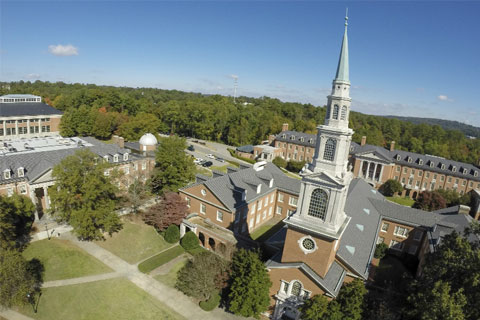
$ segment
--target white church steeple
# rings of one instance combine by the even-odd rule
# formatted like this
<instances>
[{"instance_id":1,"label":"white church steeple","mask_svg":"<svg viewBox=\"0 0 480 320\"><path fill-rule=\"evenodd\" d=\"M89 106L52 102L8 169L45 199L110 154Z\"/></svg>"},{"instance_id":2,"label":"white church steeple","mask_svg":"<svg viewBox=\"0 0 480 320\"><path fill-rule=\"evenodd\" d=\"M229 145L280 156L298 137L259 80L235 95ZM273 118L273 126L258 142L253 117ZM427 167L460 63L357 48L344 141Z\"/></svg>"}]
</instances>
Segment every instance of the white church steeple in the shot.
<instances>
[{"instance_id":1,"label":"white church steeple","mask_svg":"<svg viewBox=\"0 0 480 320\"><path fill-rule=\"evenodd\" d=\"M314 158L303 175L298 207L296 212L290 217L285 220L286 224L295 229L300 229L307 233L335 241L340 238L350 219L345 214L344 210L348 189L353 176L348 167L348 155L353 132L348 126L351 101L349 93L350 89L349 72L347 27L348 16L345 20L345 28L336 75L333 81L331 94L327 98L327 112L324 124L317 127L318 131Z\"/></svg>"}]
</instances>

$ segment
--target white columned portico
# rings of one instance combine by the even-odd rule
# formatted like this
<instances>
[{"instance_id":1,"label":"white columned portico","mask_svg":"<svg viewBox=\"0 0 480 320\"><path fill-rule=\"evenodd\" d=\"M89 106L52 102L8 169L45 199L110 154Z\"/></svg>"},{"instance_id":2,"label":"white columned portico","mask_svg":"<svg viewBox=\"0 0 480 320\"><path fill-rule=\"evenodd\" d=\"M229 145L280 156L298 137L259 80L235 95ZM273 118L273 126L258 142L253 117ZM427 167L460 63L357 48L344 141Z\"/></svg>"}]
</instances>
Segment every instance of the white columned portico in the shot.
<instances>
[{"instance_id":1,"label":"white columned portico","mask_svg":"<svg viewBox=\"0 0 480 320\"><path fill-rule=\"evenodd\" d=\"M376 180L376 176L378 164L379 163L375 163L373 174L372 179L374 181Z\"/></svg>"},{"instance_id":2,"label":"white columned portico","mask_svg":"<svg viewBox=\"0 0 480 320\"><path fill-rule=\"evenodd\" d=\"M45 202L46 209L50 209L50 201L48 195L48 186L43 186Z\"/></svg>"}]
</instances>

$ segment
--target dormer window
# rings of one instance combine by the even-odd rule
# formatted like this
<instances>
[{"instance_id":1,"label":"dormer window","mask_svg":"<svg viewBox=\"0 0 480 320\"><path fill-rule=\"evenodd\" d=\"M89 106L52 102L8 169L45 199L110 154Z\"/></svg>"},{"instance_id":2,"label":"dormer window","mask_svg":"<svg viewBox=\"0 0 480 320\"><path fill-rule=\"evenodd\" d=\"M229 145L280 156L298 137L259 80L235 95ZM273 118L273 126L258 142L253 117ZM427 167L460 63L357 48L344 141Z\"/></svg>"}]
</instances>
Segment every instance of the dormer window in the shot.
<instances>
[{"instance_id":1,"label":"dormer window","mask_svg":"<svg viewBox=\"0 0 480 320\"><path fill-rule=\"evenodd\" d=\"M311 137L309 140L309 143L313 144L313 139Z\"/></svg>"},{"instance_id":2,"label":"dormer window","mask_svg":"<svg viewBox=\"0 0 480 320\"><path fill-rule=\"evenodd\" d=\"M257 187L257 193L258 195L261 191L261 185L260 183Z\"/></svg>"},{"instance_id":3,"label":"dormer window","mask_svg":"<svg viewBox=\"0 0 480 320\"><path fill-rule=\"evenodd\" d=\"M24 177L24 169L25 168L21 167L17 169L17 173L18 177Z\"/></svg>"},{"instance_id":4,"label":"dormer window","mask_svg":"<svg viewBox=\"0 0 480 320\"><path fill-rule=\"evenodd\" d=\"M270 179L269 186L269 188L272 188L273 186L274 179L272 179L274 178Z\"/></svg>"},{"instance_id":5,"label":"dormer window","mask_svg":"<svg viewBox=\"0 0 480 320\"><path fill-rule=\"evenodd\" d=\"M130 154L126 153L124 154L123 155L123 161L128 161L129 157L129 155Z\"/></svg>"},{"instance_id":6,"label":"dormer window","mask_svg":"<svg viewBox=\"0 0 480 320\"><path fill-rule=\"evenodd\" d=\"M295 136L293 134L290 138L291 140L295 140Z\"/></svg>"},{"instance_id":7,"label":"dormer window","mask_svg":"<svg viewBox=\"0 0 480 320\"><path fill-rule=\"evenodd\" d=\"M463 174L466 175L468 170L465 168L463 170Z\"/></svg>"},{"instance_id":8,"label":"dormer window","mask_svg":"<svg viewBox=\"0 0 480 320\"><path fill-rule=\"evenodd\" d=\"M105 162L109 162L109 157L110 156L106 155L103 157L104 161Z\"/></svg>"},{"instance_id":9,"label":"dormer window","mask_svg":"<svg viewBox=\"0 0 480 320\"><path fill-rule=\"evenodd\" d=\"M474 177L478 177L478 171L474 171Z\"/></svg>"},{"instance_id":10,"label":"dormer window","mask_svg":"<svg viewBox=\"0 0 480 320\"><path fill-rule=\"evenodd\" d=\"M118 154L115 154L113 157L113 162L118 162L119 158Z\"/></svg>"},{"instance_id":11,"label":"dormer window","mask_svg":"<svg viewBox=\"0 0 480 320\"><path fill-rule=\"evenodd\" d=\"M302 142L304 142L304 137L301 137L300 140Z\"/></svg>"},{"instance_id":12,"label":"dormer window","mask_svg":"<svg viewBox=\"0 0 480 320\"><path fill-rule=\"evenodd\" d=\"M432 167L434 167L434 162L432 161L430 161L430 167L434 168Z\"/></svg>"},{"instance_id":13,"label":"dormer window","mask_svg":"<svg viewBox=\"0 0 480 320\"><path fill-rule=\"evenodd\" d=\"M408 162L411 163L413 162L411 161L413 161L411 157L408 157Z\"/></svg>"},{"instance_id":14,"label":"dormer window","mask_svg":"<svg viewBox=\"0 0 480 320\"><path fill-rule=\"evenodd\" d=\"M399 161L401 160L401 156L399 155L398 154L396 158L398 162Z\"/></svg>"},{"instance_id":15,"label":"dormer window","mask_svg":"<svg viewBox=\"0 0 480 320\"><path fill-rule=\"evenodd\" d=\"M445 164L442 164L441 167L442 170L445 170L446 167Z\"/></svg>"},{"instance_id":16,"label":"dormer window","mask_svg":"<svg viewBox=\"0 0 480 320\"><path fill-rule=\"evenodd\" d=\"M286 134L283 134L282 137L284 139L286 139Z\"/></svg>"},{"instance_id":17,"label":"dormer window","mask_svg":"<svg viewBox=\"0 0 480 320\"><path fill-rule=\"evenodd\" d=\"M457 170L456 166L453 166L452 168L452 172L456 172Z\"/></svg>"},{"instance_id":18,"label":"dormer window","mask_svg":"<svg viewBox=\"0 0 480 320\"><path fill-rule=\"evenodd\" d=\"M421 159L419 159L419 165L423 165L423 160Z\"/></svg>"},{"instance_id":19,"label":"dormer window","mask_svg":"<svg viewBox=\"0 0 480 320\"><path fill-rule=\"evenodd\" d=\"M10 169L6 169L4 172L4 179L10 179L11 177L11 173Z\"/></svg>"}]
</instances>

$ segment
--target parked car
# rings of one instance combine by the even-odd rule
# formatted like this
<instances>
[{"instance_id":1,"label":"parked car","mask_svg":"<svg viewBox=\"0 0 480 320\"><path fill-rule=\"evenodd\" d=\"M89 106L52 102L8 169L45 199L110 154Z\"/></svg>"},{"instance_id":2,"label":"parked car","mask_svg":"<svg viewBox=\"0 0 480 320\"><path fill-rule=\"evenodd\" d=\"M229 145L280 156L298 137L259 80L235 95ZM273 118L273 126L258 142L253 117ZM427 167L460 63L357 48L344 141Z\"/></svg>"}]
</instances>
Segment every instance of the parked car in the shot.
<instances>
[{"instance_id":1,"label":"parked car","mask_svg":"<svg viewBox=\"0 0 480 320\"><path fill-rule=\"evenodd\" d=\"M195 164L202 164L200 163L204 161L204 160L200 158L195 158L194 161Z\"/></svg>"},{"instance_id":2,"label":"parked car","mask_svg":"<svg viewBox=\"0 0 480 320\"><path fill-rule=\"evenodd\" d=\"M207 154L206 157L211 159L215 159L215 156L211 154Z\"/></svg>"},{"instance_id":3,"label":"parked car","mask_svg":"<svg viewBox=\"0 0 480 320\"><path fill-rule=\"evenodd\" d=\"M193 145L189 145L187 149L190 151L195 151L195 149Z\"/></svg>"},{"instance_id":4,"label":"parked car","mask_svg":"<svg viewBox=\"0 0 480 320\"><path fill-rule=\"evenodd\" d=\"M203 163L202 166L205 167L209 167L213 165L214 164L210 161L207 161Z\"/></svg>"},{"instance_id":5,"label":"parked car","mask_svg":"<svg viewBox=\"0 0 480 320\"><path fill-rule=\"evenodd\" d=\"M222 158L218 157L217 156L216 160L223 163L224 162L226 161Z\"/></svg>"}]
</instances>

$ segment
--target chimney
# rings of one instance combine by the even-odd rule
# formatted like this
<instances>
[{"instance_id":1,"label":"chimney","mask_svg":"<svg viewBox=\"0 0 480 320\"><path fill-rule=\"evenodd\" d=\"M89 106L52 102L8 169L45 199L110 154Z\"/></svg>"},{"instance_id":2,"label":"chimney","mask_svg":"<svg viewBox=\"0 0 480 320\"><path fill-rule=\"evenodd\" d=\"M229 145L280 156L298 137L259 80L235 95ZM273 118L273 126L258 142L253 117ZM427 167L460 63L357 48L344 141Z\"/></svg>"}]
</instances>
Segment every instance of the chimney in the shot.
<instances>
[{"instance_id":1,"label":"chimney","mask_svg":"<svg viewBox=\"0 0 480 320\"><path fill-rule=\"evenodd\" d=\"M288 131L288 123L283 123L282 128L282 133L284 131Z\"/></svg>"},{"instance_id":2,"label":"chimney","mask_svg":"<svg viewBox=\"0 0 480 320\"><path fill-rule=\"evenodd\" d=\"M268 143L269 145L273 145L273 141L274 142L276 136L274 135L269 135L268 139Z\"/></svg>"},{"instance_id":3,"label":"chimney","mask_svg":"<svg viewBox=\"0 0 480 320\"><path fill-rule=\"evenodd\" d=\"M367 143L366 142L367 137L366 136L362 136L361 142L361 146L363 146Z\"/></svg>"},{"instance_id":4,"label":"chimney","mask_svg":"<svg viewBox=\"0 0 480 320\"><path fill-rule=\"evenodd\" d=\"M113 135L112 138L112 142L115 144L119 143L118 142L118 135Z\"/></svg>"},{"instance_id":5,"label":"chimney","mask_svg":"<svg viewBox=\"0 0 480 320\"><path fill-rule=\"evenodd\" d=\"M468 215L470 213L470 209L472 209L468 206L464 205L460 205L459 207L458 214L463 214Z\"/></svg>"},{"instance_id":6,"label":"chimney","mask_svg":"<svg viewBox=\"0 0 480 320\"><path fill-rule=\"evenodd\" d=\"M395 141L391 141L390 147L390 151L394 151L395 149Z\"/></svg>"},{"instance_id":7,"label":"chimney","mask_svg":"<svg viewBox=\"0 0 480 320\"><path fill-rule=\"evenodd\" d=\"M117 144L120 148L124 148L124 138L122 137L117 137Z\"/></svg>"}]
</instances>

